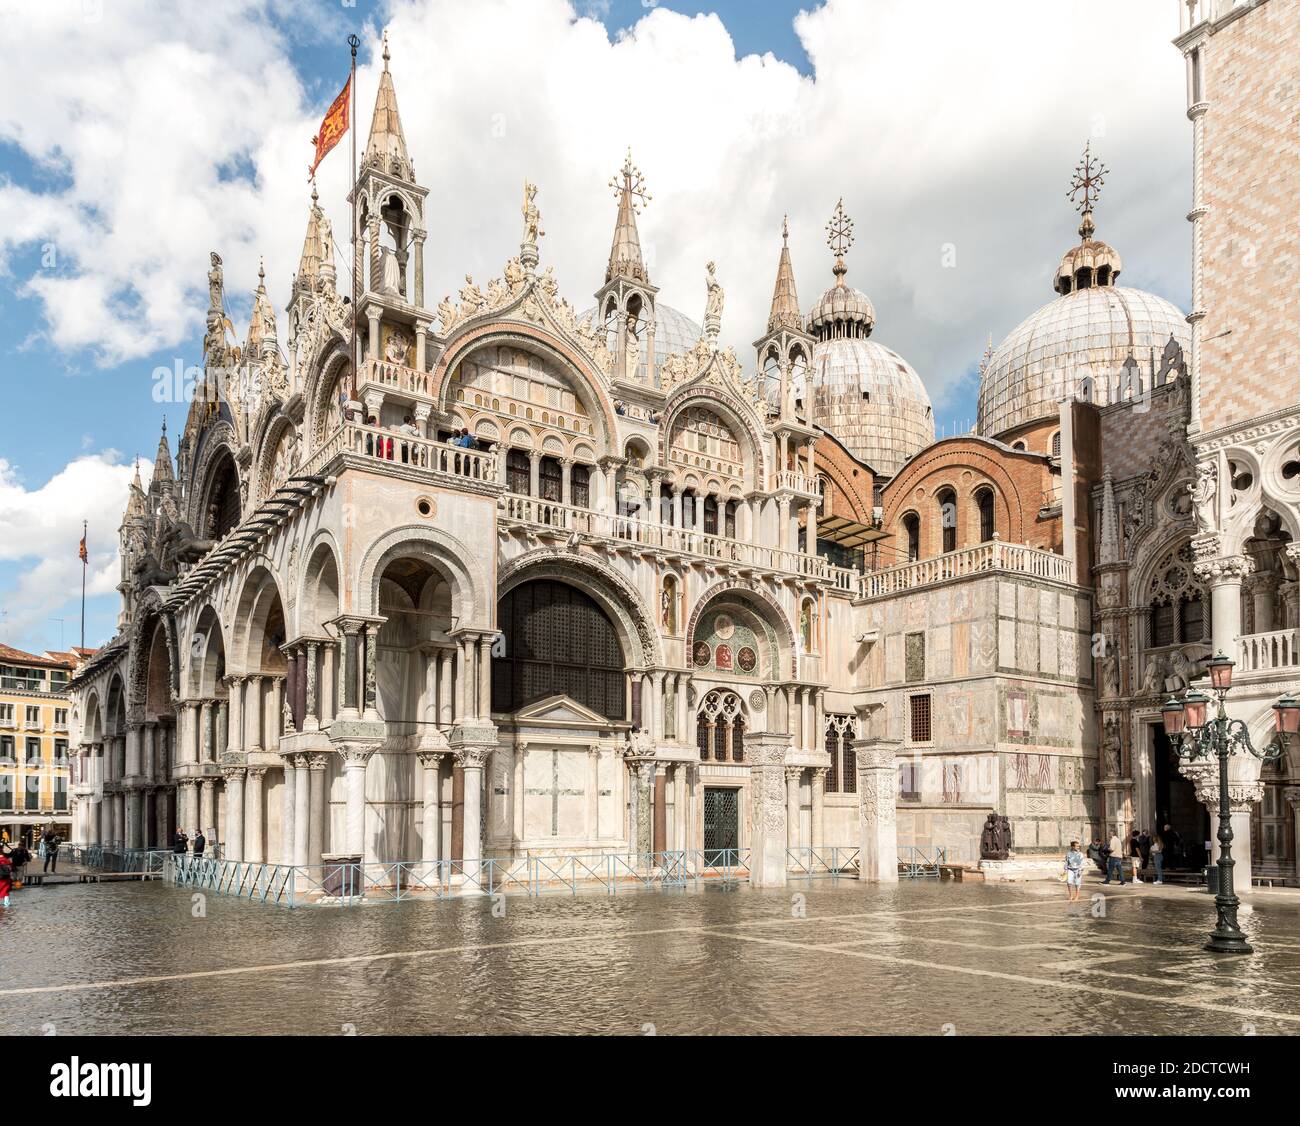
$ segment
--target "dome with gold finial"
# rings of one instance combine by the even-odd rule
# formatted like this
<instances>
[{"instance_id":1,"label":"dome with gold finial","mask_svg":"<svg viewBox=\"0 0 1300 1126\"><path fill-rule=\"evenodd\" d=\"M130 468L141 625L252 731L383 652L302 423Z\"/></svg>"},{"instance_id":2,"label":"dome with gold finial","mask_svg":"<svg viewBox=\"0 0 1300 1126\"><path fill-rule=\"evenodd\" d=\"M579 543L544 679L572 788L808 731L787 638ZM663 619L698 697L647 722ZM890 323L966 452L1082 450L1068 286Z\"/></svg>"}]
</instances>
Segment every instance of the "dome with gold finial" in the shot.
<instances>
[{"instance_id":1,"label":"dome with gold finial","mask_svg":"<svg viewBox=\"0 0 1300 1126\"><path fill-rule=\"evenodd\" d=\"M815 303L807 318L807 330L814 338L811 372L813 421L834 435L854 456L867 463L882 477L893 477L911 457L935 440L932 404L919 374L896 352L870 337L875 327L875 310L868 296L846 284L845 257L852 243L852 219L845 214L841 199L828 226L828 245L836 256L833 271L836 281ZM804 397L807 391L796 383L795 396Z\"/></svg>"},{"instance_id":2,"label":"dome with gold finial","mask_svg":"<svg viewBox=\"0 0 1300 1126\"><path fill-rule=\"evenodd\" d=\"M1110 245L1097 239L1093 213L1107 169L1086 148L1067 194L1082 213L1078 243L1065 252L1052 281L1058 297L1029 316L1008 334L981 370L977 430L982 435L997 439L1058 414L1060 400L1073 396L1102 406L1141 392L1171 367L1181 370L1182 356L1190 347L1190 330L1183 312L1159 295L1116 285L1123 261Z\"/></svg>"}]
</instances>

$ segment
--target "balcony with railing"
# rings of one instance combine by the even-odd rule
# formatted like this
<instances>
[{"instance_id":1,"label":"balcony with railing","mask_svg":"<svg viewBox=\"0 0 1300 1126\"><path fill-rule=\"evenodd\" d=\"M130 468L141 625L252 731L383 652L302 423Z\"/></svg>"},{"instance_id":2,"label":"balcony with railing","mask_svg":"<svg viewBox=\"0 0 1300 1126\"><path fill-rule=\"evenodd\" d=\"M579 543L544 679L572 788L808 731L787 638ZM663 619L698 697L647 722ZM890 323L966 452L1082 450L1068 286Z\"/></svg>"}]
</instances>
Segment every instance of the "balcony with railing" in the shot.
<instances>
[{"instance_id":1,"label":"balcony with railing","mask_svg":"<svg viewBox=\"0 0 1300 1126\"><path fill-rule=\"evenodd\" d=\"M773 491L788 491L810 496L816 496L818 492L817 478L799 471L789 470L782 470L773 474Z\"/></svg>"},{"instance_id":2,"label":"balcony with railing","mask_svg":"<svg viewBox=\"0 0 1300 1126\"><path fill-rule=\"evenodd\" d=\"M863 596L869 598L881 597L929 585L1001 571L1072 584L1076 582L1075 564L1063 556L1040 549L993 540L971 547L869 573L862 577Z\"/></svg>"},{"instance_id":3,"label":"balcony with railing","mask_svg":"<svg viewBox=\"0 0 1300 1126\"><path fill-rule=\"evenodd\" d=\"M358 391L363 395L368 384L386 392L396 392L432 403L432 373L403 365L381 360L371 359L363 362L359 370L360 380Z\"/></svg>"},{"instance_id":4,"label":"balcony with railing","mask_svg":"<svg viewBox=\"0 0 1300 1126\"><path fill-rule=\"evenodd\" d=\"M346 422L339 427L308 460L302 472L307 475L320 473L340 455L355 455L373 463L375 472L382 472L390 466L410 470L449 482L499 484L499 469L497 453L460 447L433 439L375 426Z\"/></svg>"},{"instance_id":5,"label":"balcony with railing","mask_svg":"<svg viewBox=\"0 0 1300 1126\"><path fill-rule=\"evenodd\" d=\"M838 589L855 592L861 579L857 572L834 566L822 557L732 539L618 514L600 512L533 497L506 493L498 499L498 516L501 523L546 530L559 535L578 533L662 551L732 564L739 568L750 568L790 574L831 583Z\"/></svg>"},{"instance_id":6,"label":"balcony with railing","mask_svg":"<svg viewBox=\"0 0 1300 1126\"><path fill-rule=\"evenodd\" d=\"M1296 670L1300 665L1300 629L1283 629L1239 637L1238 647L1238 672L1245 673L1281 670Z\"/></svg>"}]
</instances>

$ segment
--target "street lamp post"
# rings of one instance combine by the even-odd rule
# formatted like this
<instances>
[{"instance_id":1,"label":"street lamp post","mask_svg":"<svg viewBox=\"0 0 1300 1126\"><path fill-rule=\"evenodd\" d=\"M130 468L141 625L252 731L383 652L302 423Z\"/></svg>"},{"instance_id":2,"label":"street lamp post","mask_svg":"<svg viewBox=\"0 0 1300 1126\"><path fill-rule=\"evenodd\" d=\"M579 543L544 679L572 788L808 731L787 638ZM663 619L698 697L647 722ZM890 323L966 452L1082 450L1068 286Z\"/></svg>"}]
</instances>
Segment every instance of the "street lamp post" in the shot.
<instances>
[{"instance_id":1,"label":"street lamp post","mask_svg":"<svg viewBox=\"0 0 1300 1126\"><path fill-rule=\"evenodd\" d=\"M1251 954L1253 950L1237 923L1239 901L1234 891L1231 846L1234 836L1231 826L1228 775L1229 758L1234 752L1249 753L1263 761L1275 760L1283 754L1288 740L1300 730L1300 702L1286 695L1274 705L1276 736L1260 751L1253 746L1245 722L1227 718L1224 702L1232 681L1234 662L1220 653L1206 663L1218 713L1207 720L1208 695L1195 690L1188 691L1181 702L1172 696L1161 709L1164 728L1180 757L1192 762L1217 756L1219 777L1219 826L1217 835L1220 846L1216 903L1217 923L1204 948L1221 953Z\"/></svg>"}]
</instances>

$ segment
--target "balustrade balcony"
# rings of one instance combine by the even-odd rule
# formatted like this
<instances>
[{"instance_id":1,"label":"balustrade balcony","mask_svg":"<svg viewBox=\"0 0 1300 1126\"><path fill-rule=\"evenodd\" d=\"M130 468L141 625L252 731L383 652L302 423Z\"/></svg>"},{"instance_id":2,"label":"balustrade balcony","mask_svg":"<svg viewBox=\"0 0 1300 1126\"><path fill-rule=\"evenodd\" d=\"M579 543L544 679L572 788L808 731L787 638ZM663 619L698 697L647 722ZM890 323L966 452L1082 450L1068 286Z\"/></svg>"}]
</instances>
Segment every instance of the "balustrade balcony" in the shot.
<instances>
[{"instance_id":1,"label":"balustrade balcony","mask_svg":"<svg viewBox=\"0 0 1300 1126\"><path fill-rule=\"evenodd\" d=\"M788 491L811 496L818 495L817 478L801 472L790 470L783 470L774 474L774 491Z\"/></svg>"},{"instance_id":2,"label":"balustrade balcony","mask_svg":"<svg viewBox=\"0 0 1300 1126\"><path fill-rule=\"evenodd\" d=\"M363 392L366 385L371 384L383 390L397 392L432 401L432 378L431 373L386 361L372 359L363 362L360 369L360 384L358 390Z\"/></svg>"},{"instance_id":3,"label":"balustrade balcony","mask_svg":"<svg viewBox=\"0 0 1300 1126\"><path fill-rule=\"evenodd\" d=\"M342 454L360 455L377 463L375 471L382 472L387 464L424 471L433 478L494 484L500 482L497 453L468 449L435 440L357 423L344 423L307 462L302 472L306 474L319 473L336 457Z\"/></svg>"},{"instance_id":4,"label":"balustrade balcony","mask_svg":"<svg viewBox=\"0 0 1300 1126\"><path fill-rule=\"evenodd\" d=\"M1244 673L1287 669L1294 670L1300 665L1300 629L1285 629L1243 636L1239 640L1238 671Z\"/></svg>"},{"instance_id":5,"label":"balustrade balcony","mask_svg":"<svg viewBox=\"0 0 1300 1126\"><path fill-rule=\"evenodd\" d=\"M830 582L838 589L856 591L860 578L857 572L834 566L823 557L745 542L623 515L589 510L529 496L503 494L499 500L499 519L504 523L548 529L558 533L579 533L660 550Z\"/></svg>"},{"instance_id":6,"label":"balustrade balcony","mask_svg":"<svg viewBox=\"0 0 1300 1126\"><path fill-rule=\"evenodd\" d=\"M863 595L869 599L959 578L975 576L994 571L1005 571L1074 584L1076 574L1073 562L1060 555L1040 549L993 540L979 545L925 559L899 565L862 576Z\"/></svg>"}]
</instances>

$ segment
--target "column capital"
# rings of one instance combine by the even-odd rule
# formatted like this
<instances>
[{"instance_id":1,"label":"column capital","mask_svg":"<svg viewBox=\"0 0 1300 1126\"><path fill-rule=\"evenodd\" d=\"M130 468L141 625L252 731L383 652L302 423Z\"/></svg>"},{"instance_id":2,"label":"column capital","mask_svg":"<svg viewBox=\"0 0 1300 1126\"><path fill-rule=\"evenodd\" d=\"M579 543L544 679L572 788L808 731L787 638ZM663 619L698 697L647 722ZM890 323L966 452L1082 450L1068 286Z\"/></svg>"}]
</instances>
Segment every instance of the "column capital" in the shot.
<instances>
[{"instance_id":1,"label":"column capital","mask_svg":"<svg viewBox=\"0 0 1300 1126\"><path fill-rule=\"evenodd\" d=\"M418 751L417 756L419 762L423 768L437 767L440 766L442 759L450 752L444 751Z\"/></svg>"},{"instance_id":2,"label":"column capital","mask_svg":"<svg viewBox=\"0 0 1300 1126\"><path fill-rule=\"evenodd\" d=\"M247 768L247 779L251 781L256 781L260 783L263 779L267 771L266 767L255 766Z\"/></svg>"},{"instance_id":3,"label":"column capital","mask_svg":"<svg viewBox=\"0 0 1300 1126\"><path fill-rule=\"evenodd\" d=\"M303 756L309 758L309 770L315 772L322 772L327 771L330 755L322 753L313 753Z\"/></svg>"},{"instance_id":4,"label":"column capital","mask_svg":"<svg viewBox=\"0 0 1300 1126\"><path fill-rule=\"evenodd\" d=\"M786 764L785 769L785 775L788 782L797 782L801 780L805 767Z\"/></svg>"},{"instance_id":5,"label":"column capital","mask_svg":"<svg viewBox=\"0 0 1300 1126\"><path fill-rule=\"evenodd\" d=\"M234 767L226 766L222 768L222 774L225 781L228 784L234 781L243 781L246 770L244 767Z\"/></svg>"},{"instance_id":6,"label":"column capital","mask_svg":"<svg viewBox=\"0 0 1300 1126\"><path fill-rule=\"evenodd\" d=\"M1196 560L1194 567L1194 572L1197 578L1213 587L1225 583L1240 582L1253 573L1255 567L1254 562L1250 557L1243 555L1229 555Z\"/></svg>"}]
</instances>

